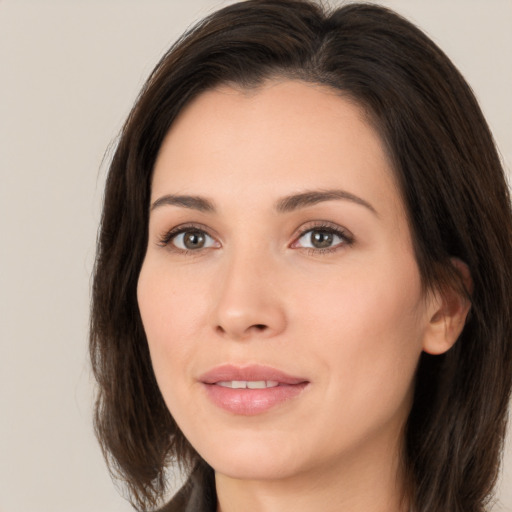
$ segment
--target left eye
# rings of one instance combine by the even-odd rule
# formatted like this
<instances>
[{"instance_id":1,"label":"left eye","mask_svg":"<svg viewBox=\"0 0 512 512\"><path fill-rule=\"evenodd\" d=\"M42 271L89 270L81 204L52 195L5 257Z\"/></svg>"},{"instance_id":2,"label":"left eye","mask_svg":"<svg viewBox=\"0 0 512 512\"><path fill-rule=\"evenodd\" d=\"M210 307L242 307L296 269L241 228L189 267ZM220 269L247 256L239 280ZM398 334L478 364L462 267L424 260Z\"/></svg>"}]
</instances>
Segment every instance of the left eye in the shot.
<instances>
[{"instance_id":1,"label":"left eye","mask_svg":"<svg viewBox=\"0 0 512 512\"><path fill-rule=\"evenodd\" d=\"M332 230L322 229L310 229L300 237L294 245L304 248L321 249L326 249L335 247L347 241L343 235Z\"/></svg>"},{"instance_id":2,"label":"left eye","mask_svg":"<svg viewBox=\"0 0 512 512\"><path fill-rule=\"evenodd\" d=\"M172 237L171 242L177 248L185 251L188 250L195 250L212 247L215 245L214 239L204 232L199 230L188 230L177 234Z\"/></svg>"}]
</instances>

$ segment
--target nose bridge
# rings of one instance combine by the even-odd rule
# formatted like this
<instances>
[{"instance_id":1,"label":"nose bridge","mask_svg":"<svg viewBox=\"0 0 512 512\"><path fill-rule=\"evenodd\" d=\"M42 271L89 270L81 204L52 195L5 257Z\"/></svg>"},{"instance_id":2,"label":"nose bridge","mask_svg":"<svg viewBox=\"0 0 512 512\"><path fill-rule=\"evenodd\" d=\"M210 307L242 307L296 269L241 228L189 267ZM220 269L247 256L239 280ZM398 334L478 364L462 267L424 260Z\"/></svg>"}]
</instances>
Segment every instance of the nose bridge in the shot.
<instances>
[{"instance_id":1,"label":"nose bridge","mask_svg":"<svg viewBox=\"0 0 512 512\"><path fill-rule=\"evenodd\" d=\"M225 336L235 339L245 339L252 336L271 336L280 333L286 325L286 318L284 306L279 293L277 256L272 252L268 244L246 243L240 242L230 247L227 251L219 277L219 285L215 303L213 320L216 330Z\"/></svg>"}]
</instances>

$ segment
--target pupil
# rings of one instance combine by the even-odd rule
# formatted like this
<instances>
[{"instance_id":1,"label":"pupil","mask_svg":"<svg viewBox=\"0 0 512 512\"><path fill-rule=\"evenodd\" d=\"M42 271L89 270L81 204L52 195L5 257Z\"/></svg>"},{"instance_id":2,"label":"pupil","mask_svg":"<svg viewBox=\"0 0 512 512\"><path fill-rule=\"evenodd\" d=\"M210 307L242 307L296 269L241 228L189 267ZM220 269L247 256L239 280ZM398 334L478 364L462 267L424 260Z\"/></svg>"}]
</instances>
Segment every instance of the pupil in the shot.
<instances>
[{"instance_id":1,"label":"pupil","mask_svg":"<svg viewBox=\"0 0 512 512\"><path fill-rule=\"evenodd\" d=\"M184 245L189 249L195 249L200 248L204 246L205 240L204 234L197 232L187 232L184 237Z\"/></svg>"},{"instance_id":2,"label":"pupil","mask_svg":"<svg viewBox=\"0 0 512 512\"><path fill-rule=\"evenodd\" d=\"M333 234L331 233L319 231L314 231L311 236L312 240L312 245L316 248L322 248L331 247L333 240Z\"/></svg>"}]
</instances>

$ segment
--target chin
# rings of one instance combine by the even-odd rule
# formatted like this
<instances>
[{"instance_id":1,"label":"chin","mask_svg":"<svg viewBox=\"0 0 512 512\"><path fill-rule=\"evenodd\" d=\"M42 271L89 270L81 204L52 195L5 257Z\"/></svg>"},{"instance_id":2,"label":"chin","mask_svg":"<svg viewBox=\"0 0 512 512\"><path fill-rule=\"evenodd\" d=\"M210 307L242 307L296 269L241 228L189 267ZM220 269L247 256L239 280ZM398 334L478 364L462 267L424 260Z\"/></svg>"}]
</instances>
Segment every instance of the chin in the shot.
<instances>
[{"instance_id":1,"label":"chin","mask_svg":"<svg viewBox=\"0 0 512 512\"><path fill-rule=\"evenodd\" d=\"M234 479L249 480L272 480L286 478L292 476L296 473L301 471L301 464L296 455L302 451L295 447L285 447L282 440L277 447L275 442L270 441L264 442L258 442L250 436L244 443L239 440L217 440L217 444L210 444L207 450L198 450L200 454L213 469L218 473Z\"/></svg>"},{"instance_id":2,"label":"chin","mask_svg":"<svg viewBox=\"0 0 512 512\"><path fill-rule=\"evenodd\" d=\"M269 460L262 462L260 457L258 462L245 460L245 461L235 459L223 460L212 466L216 473L221 474L232 479L259 481L272 480L276 481L292 477L298 473L298 468L289 465L291 463L280 463L279 461Z\"/></svg>"}]
</instances>

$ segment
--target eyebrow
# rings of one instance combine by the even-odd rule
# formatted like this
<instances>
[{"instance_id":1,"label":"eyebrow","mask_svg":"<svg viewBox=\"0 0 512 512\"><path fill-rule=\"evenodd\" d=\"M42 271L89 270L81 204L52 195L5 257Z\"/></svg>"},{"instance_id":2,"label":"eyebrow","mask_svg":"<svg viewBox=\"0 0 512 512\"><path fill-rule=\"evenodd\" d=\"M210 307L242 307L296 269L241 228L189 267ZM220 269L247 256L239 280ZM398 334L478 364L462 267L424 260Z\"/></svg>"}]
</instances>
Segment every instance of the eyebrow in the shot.
<instances>
[{"instance_id":1,"label":"eyebrow","mask_svg":"<svg viewBox=\"0 0 512 512\"><path fill-rule=\"evenodd\" d=\"M153 202L150 209L152 211L157 208L166 205L176 206L190 209L194 209L203 212L215 212L215 207L212 201L199 196L183 195L175 195L169 194L161 197Z\"/></svg>"},{"instance_id":2,"label":"eyebrow","mask_svg":"<svg viewBox=\"0 0 512 512\"><path fill-rule=\"evenodd\" d=\"M280 213L287 213L323 202L335 200L346 200L365 207L373 213L378 216L378 212L370 203L359 197L347 191L336 189L330 189L328 190L313 190L287 196L280 199L275 203L275 209ZM165 205L176 206L208 213L215 213L216 209L214 203L205 197L188 195L178 195L168 194L159 198L152 203L150 210L152 211L157 208Z\"/></svg>"},{"instance_id":3,"label":"eyebrow","mask_svg":"<svg viewBox=\"0 0 512 512\"><path fill-rule=\"evenodd\" d=\"M281 213L291 212L295 210L327 201L336 200L346 200L365 207L378 217L378 213L374 207L367 201L347 191L336 189L330 189L328 190L322 190L306 191L302 193L291 195L278 200L275 206L276 210Z\"/></svg>"}]
</instances>

